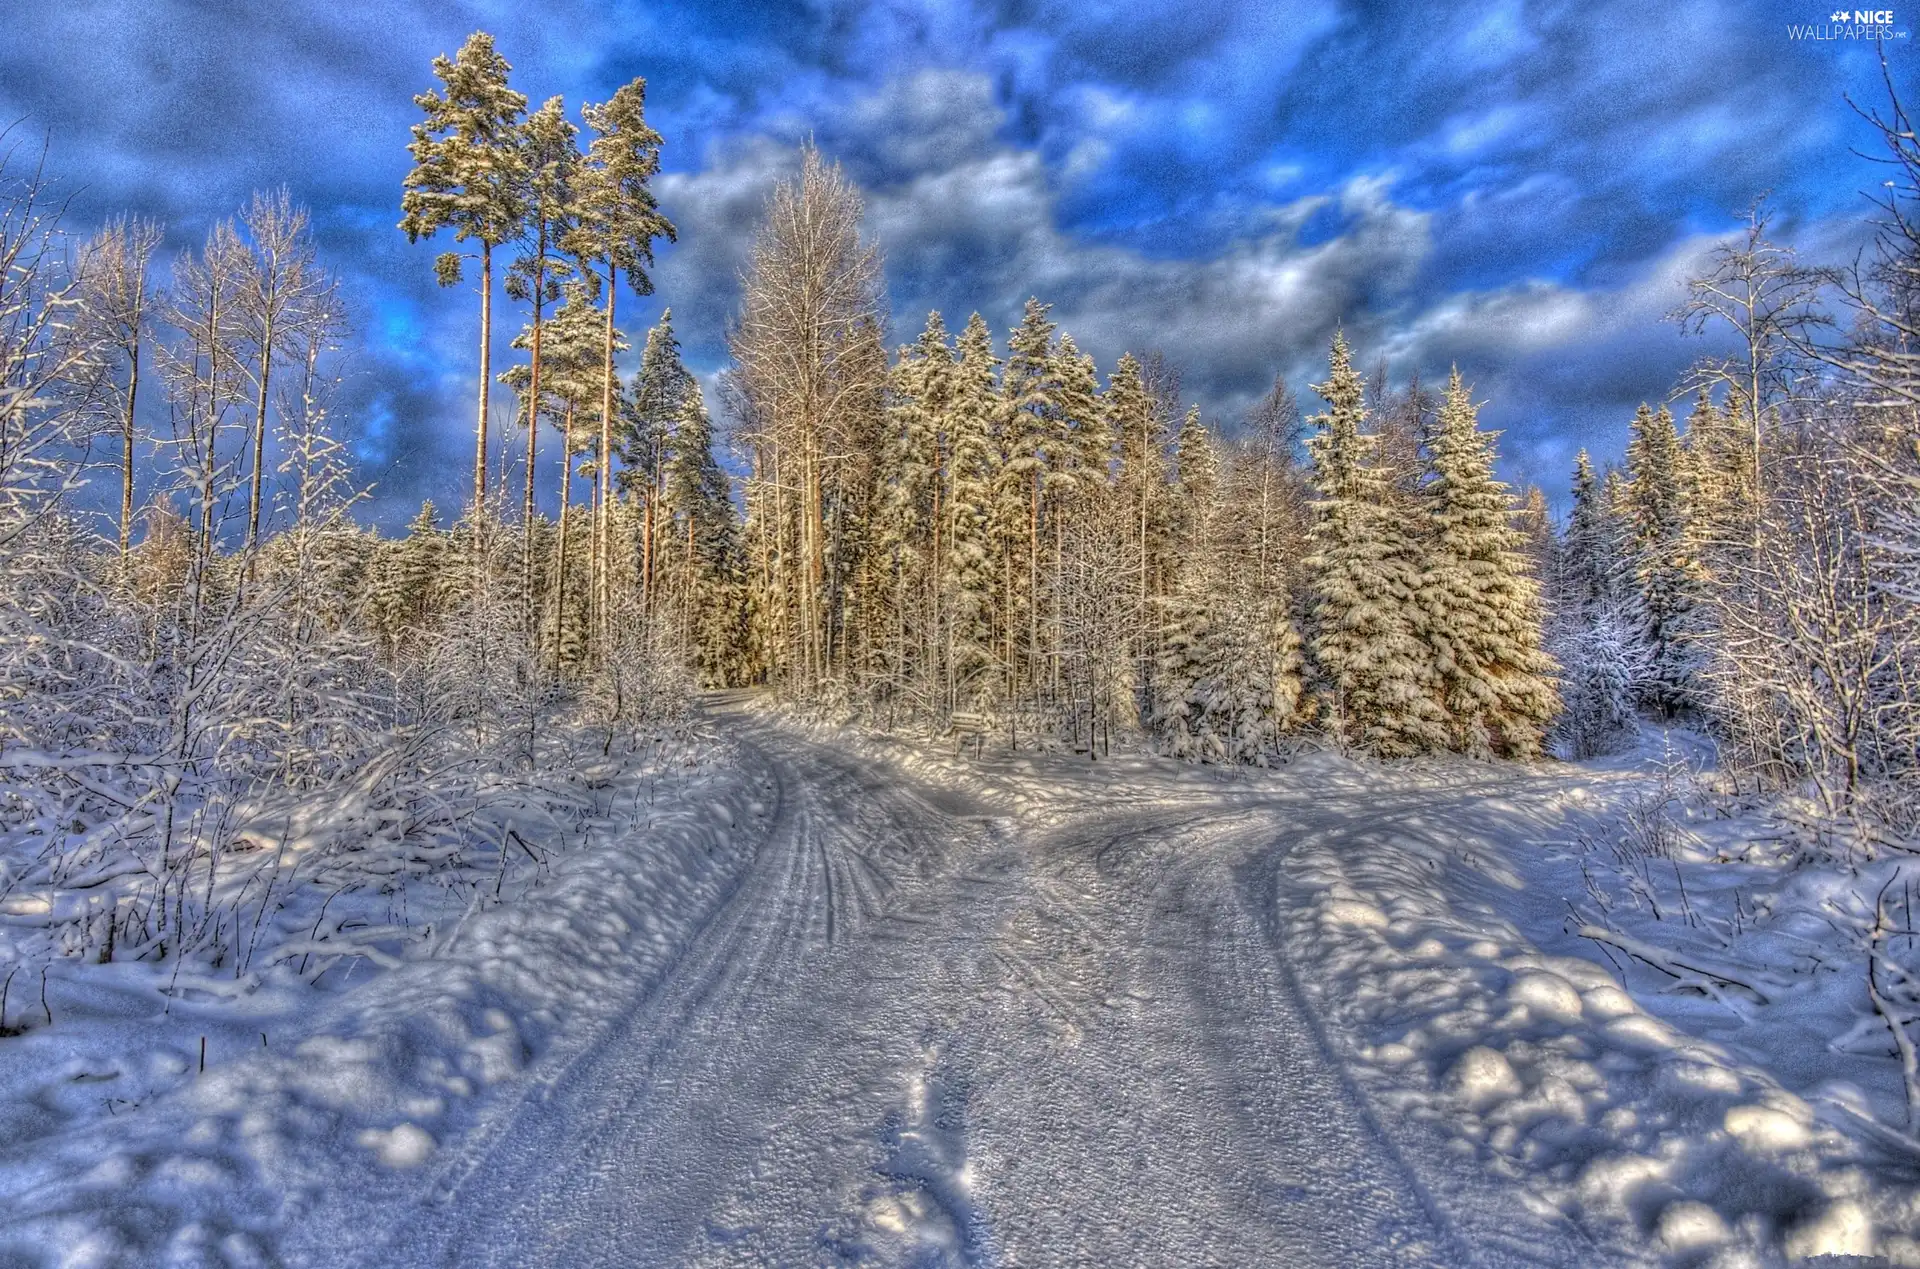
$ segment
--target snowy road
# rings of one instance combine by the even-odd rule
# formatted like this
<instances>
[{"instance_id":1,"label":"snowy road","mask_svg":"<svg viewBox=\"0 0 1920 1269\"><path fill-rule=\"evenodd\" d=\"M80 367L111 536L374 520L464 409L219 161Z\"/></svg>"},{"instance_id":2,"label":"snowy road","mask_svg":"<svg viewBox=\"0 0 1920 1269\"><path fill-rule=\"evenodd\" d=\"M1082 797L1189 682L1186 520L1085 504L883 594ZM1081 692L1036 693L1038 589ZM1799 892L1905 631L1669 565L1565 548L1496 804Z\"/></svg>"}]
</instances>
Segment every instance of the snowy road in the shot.
<instances>
[{"instance_id":1,"label":"snowy road","mask_svg":"<svg viewBox=\"0 0 1920 1269\"><path fill-rule=\"evenodd\" d=\"M326 994L293 975L168 997L164 967L64 965L45 1024L11 1040L9 1142L0 1151L0 1264L306 1266L998 1265L1760 1266L1831 1253L1920 1265L1919 1147L1863 1109L1858 1085L1785 1083L1746 1044L1779 1033L1821 1080L1832 1076L1795 1028L1750 1028L1732 1007L1599 962L1568 916L1616 812L1659 783L1637 775L1463 763L1371 765L1316 751L1268 773L1023 752L963 760L945 748L789 720L737 698L715 703L687 738L638 750L578 788L592 813L573 837L528 821L544 882L421 936ZM1634 927L1651 939L1699 930L1651 917ZM1894 1071L1885 1057L1845 1069L1866 1080Z\"/></svg>"},{"instance_id":2,"label":"snowy road","mask_svg":"<svg viewBox=\"0 0 1920 1269\"><path fill-rule=\"evenodd\" d=\"M829 1263L1448 1265L1506 1259L1462 1244L1333 1061L1303 1008L1277 934L1273 896L1286 836L1393 811L1392 797L1354 804L1225 791L1110 793L1053 816L1010 816L730 704L721 720L767 773L765 835L743 880L664 980L617 1025L543 1072L435 1171L399 1226L372 1236L392 1265L814 1264Z\"/></svg>"}]
</instances>

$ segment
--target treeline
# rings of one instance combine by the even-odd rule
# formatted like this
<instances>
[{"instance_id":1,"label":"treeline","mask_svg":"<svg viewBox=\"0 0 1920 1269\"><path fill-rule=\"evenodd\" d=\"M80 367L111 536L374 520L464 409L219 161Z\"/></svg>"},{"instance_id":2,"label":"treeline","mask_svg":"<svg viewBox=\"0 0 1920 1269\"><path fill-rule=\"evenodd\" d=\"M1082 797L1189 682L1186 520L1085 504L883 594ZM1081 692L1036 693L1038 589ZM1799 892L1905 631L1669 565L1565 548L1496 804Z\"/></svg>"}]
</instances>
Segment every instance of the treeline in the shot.
<instances>
[{"instance_id":1,"label":"treeline","mask_svg":"<svg viewBox=\"0 0 1920 1269\"><path fill-rule=\"evenodd\" d=\"M808 150L800 175L775 192L753 253L729 380L748 463L740 540L746 578L750 670L791 693L897 716L995 715L1010 729L1093 747L1118 730L1150 733L1173 752L1214 760L1267 761L1290 733L1313 728L1368 752L1532 756L1555 709L1535 577L1474 405L1456 376L1436 412L1416 386L1405 398L1376 390L1372 407L1407 423L1386 436L1371 430L1366 390L1338 336L1311 440L1283 384L1263 403L1246 438L1226 440L1180 403L1179 374L1161 359L1122 355L1102 386L1094 364L1033 300L1001 353L978 313L952 338L939 314L890 361L883 344L884 291L876 251L859 239L860 199L836 169Z\"/></svg>"},{"instance_id":2,"label":"treeline","mask_svg":"<svg viewBox=\"0 0 1920 1269\"><path fill-rule=\"evenodd\" d=\"M1103 375L1035 299L1001 346L977 313L954 335L936 312L916 340L889 352L881 257L860 235L860 193L813 149L772 195L754 241L721 392L737 475L720 464L713 408L682 361L669 312L646 334L634 376L622 379L618 293L650 294L653 243L675 232L650 193L662 140L646 123L642 80L581 111L587 144L557 98L530 112L488 36L435 63L439 88L420 96L401 229L458 244L434 265L443 284L478 281L480 344L473 492L450 526L425 508L402 539L381 539L352 524L353 490L327 415L342 308L289 199L261 198L153 285L157 229L120 221L65 261L31 189L8 203L17 281L1 466L17 542L60 542L98 594L191 598L190 629L292 585L306 630L356 642L358 663L415 695L400 713L479 719L473 734L511 734L560 701L631 712L692 685L766 684L796 698L943 727L959 714L1027 740L1103 751L1122 732L1201 760L1265 762L1308 735L1373 755L1588 756L1630 743L1647 712L1707 727L1757 786L1813 781L1840 806L1908 787L1915 765L1912 287L1916 168L1897 105L1882 126L1898 173L1874 259L1847 273L1807 268L1767 239L1762 216L1693 285L1681 321L1731 335L1737 357L1702 361L1676 395L1692 402L1684 434L1665 406L1639 412L1623 468L1600 472L1581 456L1568 524L1556 531L1538 489L1518 498L1494 476L1496 451L1458 374L1440 391L1361 374L1337 333L1311 419L1279 380L1241 427L1223 433L1183 403L1179 371L1157 355L1124 355ZM119 543L97 559L70 496L106 447L120 467ZM494 292L526 307L513 366L491 365ZM167 397L168 434L137 435L144 349ZM543 428L563 453L556 517L538 513L535 482ZM491 416L496 382L515 403L508 428ZM453 695L426 705L420 685L438 673Z\"/></svg>"}]
</instances>

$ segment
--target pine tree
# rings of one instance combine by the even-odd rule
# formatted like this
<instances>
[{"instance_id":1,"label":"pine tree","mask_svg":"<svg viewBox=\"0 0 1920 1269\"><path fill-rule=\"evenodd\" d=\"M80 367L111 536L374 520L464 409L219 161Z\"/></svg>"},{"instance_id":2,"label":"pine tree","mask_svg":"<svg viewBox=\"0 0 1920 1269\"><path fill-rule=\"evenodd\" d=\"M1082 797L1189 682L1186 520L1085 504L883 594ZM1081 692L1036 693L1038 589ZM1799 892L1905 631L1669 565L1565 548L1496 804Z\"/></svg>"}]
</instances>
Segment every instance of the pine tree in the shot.
<instances>
[{"instance_id":1,"label":"pine tree","mask_svg":"<svg viewBox=\"0 0 1920 1269\"><path fill-rule=\"evenodd\" d=\"M541 400L536 404L531 397L533 373L531 365L516 365L501 376L502 381L522 394L519 420L531 429L539 418L559 428L562 435L558 530L550 590L554 615L554 632L581 625L569 605L569 574L572 558L571 509L575 459L586 449L578 423L603 398L602 319L595 302L595 281L590 275L567 280L561 306L545 324L544 375ZM528 348L533 339L531 326L515 339L513 347Z\"/></svg>"},{"instance_id":2,"label":"pine tree","mask_svg":"<svg viewBox=\"0 0 1920 1269\"><path fill-rule=\"evenodd\" d=\"M1525 541L1510 521L1510 492L1493 474L1492 435L1479 430L1476 410L1456 368L1449 383L1430 444L1425 488L1430 524L1419 596L1453 747L1475 758L1537 756L1542 733L1558 709L1550 677L1556 667L1541 649L1541 613L1537 586L1524 553Z\"/></svg>"},{"instance_id":3,"label":"pine tree","mask_svg":"<svg viewBox=\"0 0 1920 1269\"><path fill-rule=\"evenodd\" d=\"M614 360L617 350L616 303L622 273L635 296L649 296L654 288L646 270L652 265L654 238L675 239L675 228L659 210L650 182L658 172L662 138L645 120L645 80L637 78L618 89L607 103L583 107L582 116L594 134L579 175L577 199L579 222L565 245L587 268L597 263L607 270L599 440L594 466L593 575L592 591L597 643L610 639L611 599L609 580L611 542L608 521L612 490L611 475L616 387Z\"/></svg>"},{"instance_id":4,"label":"pine tree","mask_svg":"<svg viewBox=\"0 0 1920 1269\"><path fill-rule=\"evenodd\" d=\"M1628 478L1624 494L1632 535L1633 564L1644 637L1651 663L1644 702L1669 717L1694 703L1699 655L1695 640L1700 572L1694 545L1686 459L1670 412L1664 406L1656 412L1643 403L1635 414L1627 456Z\"/></svg>"},{"instance_id":5,"label":"pine tree","mask_svg":"<svg viewBox=\"0 0 1920 1269\"><path fill-rule=\"evenodd\" d=\"M1354 371L1345 337L1336 333L1331 350L1329 379L1314 389L1329 403L1309 444L1315 500L1308 564L1311 622L1310 651L1325 699L1323 705L1329 728L1345 741L1382 756L1404 756L1444 748L1449 740L1444 715L1435 698L1437 679L1430 649L1422 637L1418 589L1422 571L1417 547L1400 515L1393 511L1388 479L1378 466L1376 439L1362 431L1366 420L1361 377Z\"/></svg>"},{"instance_id":6,"label":"pine tree","mask_svg":"<svg viewBox=\"0 0 1920 1269\"><path fill-rule=\"evenodd\" d=\"M523 155L518 141L527 98L506 86L510 65L496 52L492 36L478 31L469 37L454 58L436 57L432 67L445 92L430 91L414 98L426 120L413 126L410 150L415 163L405 180L400 227L414 242L451 227L457 241L478 240L482 260L480 356L474 503L483 506L485 497L491 346L492 251L517 235L525 217ZM457 285L462 275L462 257L455 251L437 257L436 274L441 286Z\"/></svg>"},{"instance_id":7,"label":"pine tree","mask_svg":"<svg viewBox=\"0 0 1920 1269\"><path fill-rule=\"evenodd\" d=\"M563 243L576 224L575 184L580 164L576 127L566 119L563 100L554 96L528 117L520 129L518 141L523 163L522 199L526 212L522 227L522 252L510 268L506 290L511 298L532 303L529 349L530 398L538 401L542 397L543 345L546 305L559 298L562 285L575 271L572 262L561 253ZM523 521L531 529L535 513L535 480L538 427L528 426ZM529 595L532 589L530 572L526 578Z\"/></svg>"}]
</instances>

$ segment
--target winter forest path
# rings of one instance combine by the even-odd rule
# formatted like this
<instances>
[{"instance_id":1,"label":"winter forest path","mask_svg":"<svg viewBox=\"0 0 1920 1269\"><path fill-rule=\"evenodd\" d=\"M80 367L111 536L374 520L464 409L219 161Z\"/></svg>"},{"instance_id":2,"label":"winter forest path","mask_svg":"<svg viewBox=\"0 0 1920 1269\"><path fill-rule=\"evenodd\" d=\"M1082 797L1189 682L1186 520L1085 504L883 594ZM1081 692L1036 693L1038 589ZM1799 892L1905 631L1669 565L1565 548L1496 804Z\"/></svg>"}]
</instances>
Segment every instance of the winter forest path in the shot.
<instances>
[{"instance_id":1,"label":"winter forest path","mask_svg":"<svg viewBox=\"0 0 1920 1269\"><path fill-rule=\"evenodd\" d=\"M365 1230L393 1266L1124 1264L1444 1265L1505 1263L1437 1211L1336 1062L1302 1003L1275 915L1288 838L1392 817L1395 796L1332 798L1187 785L1067 792L1056 805L914 778L895 764L817 740L735 698L709 710L767 780L766 833L737 887L662 981L619 1022L549 1070L533 1070L520 1097L439 1168L393 1230Z\"/></svg>"}]
</instances>

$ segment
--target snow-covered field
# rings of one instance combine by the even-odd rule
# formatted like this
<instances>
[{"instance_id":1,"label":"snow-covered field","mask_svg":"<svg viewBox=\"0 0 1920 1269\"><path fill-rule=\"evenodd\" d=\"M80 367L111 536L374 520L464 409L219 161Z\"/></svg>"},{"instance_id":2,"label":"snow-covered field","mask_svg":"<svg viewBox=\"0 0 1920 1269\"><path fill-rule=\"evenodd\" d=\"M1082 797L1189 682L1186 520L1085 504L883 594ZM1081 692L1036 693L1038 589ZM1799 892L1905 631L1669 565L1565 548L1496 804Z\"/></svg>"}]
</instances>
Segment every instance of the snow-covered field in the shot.
<instances>
[{"instance_id":1,"label":"snow-covered field","mask_svg":"<svg viewBox=\"0 0 1920 1269\"><path fill-rule=\"evenodd\" d=\"M1221 771L1141 757L987 753L800 723L738 698L711 702L691 741L600 769L585 840L531 843L548 868L515 896L423 937L369 947L319 978L261 975L242 992L160 992L138 964L63 964L49 978L46 1021L0 1042L0 1253L21 1264L565 1265L638 1264L1153 1264L1416 1265L1773 1264L1798 1255L1868 1255L1920 1265L1920 1150L1902 1134L1900 1068L1870 1012L1846 896L1875 893L1887 865L1782 864L1774 818L1635 767L1368 766L1314 753L1272 772Z\"/></svg>"}]
</instances>

